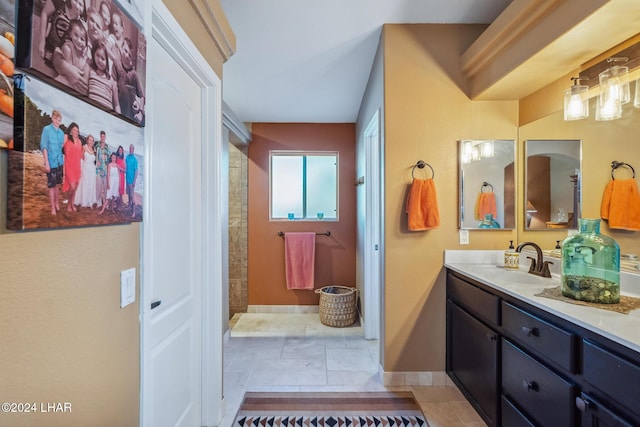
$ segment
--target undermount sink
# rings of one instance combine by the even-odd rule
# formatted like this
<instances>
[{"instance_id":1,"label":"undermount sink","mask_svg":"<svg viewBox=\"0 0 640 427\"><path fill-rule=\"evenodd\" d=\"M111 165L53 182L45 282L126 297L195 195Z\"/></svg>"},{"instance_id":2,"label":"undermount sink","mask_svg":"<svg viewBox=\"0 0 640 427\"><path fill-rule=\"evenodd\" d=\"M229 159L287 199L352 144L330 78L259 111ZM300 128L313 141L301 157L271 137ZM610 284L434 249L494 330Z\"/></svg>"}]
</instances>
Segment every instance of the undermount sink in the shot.
<instances>
[{"instance_id":1,"label":"undermount sink","mask_svg":"<svg viewBox=\"0 0 640 427\"><path fill-rule=\"evenodd\" d=\"M534 285L548 287L559 284L556 276L550 278L546 278L528 273L527 270L507 270L500 266L485 264L479 264L475 265L469 265L466 269L468 273L478 278L505 286L512 284Z\"/></svg>"}]
</instances>

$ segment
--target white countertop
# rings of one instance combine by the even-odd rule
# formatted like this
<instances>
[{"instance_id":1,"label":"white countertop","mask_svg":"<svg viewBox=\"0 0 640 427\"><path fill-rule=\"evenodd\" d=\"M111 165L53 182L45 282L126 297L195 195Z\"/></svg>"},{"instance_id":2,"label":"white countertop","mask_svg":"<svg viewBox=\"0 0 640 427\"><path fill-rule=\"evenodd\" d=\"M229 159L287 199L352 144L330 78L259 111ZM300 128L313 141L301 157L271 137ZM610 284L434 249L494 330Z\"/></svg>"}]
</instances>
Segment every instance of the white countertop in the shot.
<instances>
[{"instance_id":1,"label":"white countertop","mask_svg":"<svg viewBox=\"0 0 640 427\"><path fill-rule=\"evenodd\" d=\"M452 270L458 272L500 291L598 334L640 353L640 309L631 311L628 315L603 309L578 305L542 297L534 296L545 288L560 286L560 259L544 258L554 263L550 267L553 278L544 278L527 273L529 262L527 256L535 256L535 253L522 253L520 257L520 271L511 271L503 269L504 251L483 251L447 250L445 254L444 266ZM640 275L631 273L621 272L621 294L640 297Z\"/></svg>"}]
</instances>

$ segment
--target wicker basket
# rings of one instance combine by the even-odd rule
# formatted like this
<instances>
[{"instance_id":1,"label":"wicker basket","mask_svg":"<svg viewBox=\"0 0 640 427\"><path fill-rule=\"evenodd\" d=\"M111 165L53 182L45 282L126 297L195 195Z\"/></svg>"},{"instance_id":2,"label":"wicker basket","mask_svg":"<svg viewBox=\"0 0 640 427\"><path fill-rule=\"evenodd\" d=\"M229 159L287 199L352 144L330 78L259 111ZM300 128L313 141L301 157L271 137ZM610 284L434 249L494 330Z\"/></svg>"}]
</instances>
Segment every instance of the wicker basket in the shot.
<instances>
[{"instance_id":1,"label":"wicker basket","mask_svg":"<svg viewBox=\"0 0 640 427\"><path fill-rule=\"evenodd\" d=\"M357 313L356 306L356 288L340 286L327 286L315 291L320 294L319 309L320 320L322 324L333 327L344 327L352 325L355 322Z\"/></svg>"}]
</instances>

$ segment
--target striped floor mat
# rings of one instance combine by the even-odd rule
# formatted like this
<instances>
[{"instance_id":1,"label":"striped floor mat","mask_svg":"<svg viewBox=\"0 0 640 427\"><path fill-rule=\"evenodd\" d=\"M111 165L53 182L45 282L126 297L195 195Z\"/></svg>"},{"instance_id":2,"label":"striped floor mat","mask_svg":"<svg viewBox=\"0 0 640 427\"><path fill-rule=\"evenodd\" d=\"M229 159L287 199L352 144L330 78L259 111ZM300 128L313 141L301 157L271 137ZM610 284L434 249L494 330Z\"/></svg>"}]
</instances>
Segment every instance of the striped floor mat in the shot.
<instances>
[{"instance_id":1,"label":"striped floor mat","mask_svg":"<svg viewBox=\"0 0 640 427\"><path fill-rule=\"evenodd\" d=\"M234 422L234 427L403 427L428 427L427 422L411 392L314 393L261 393L247 392Z\"/></svg>"}]
</instances>

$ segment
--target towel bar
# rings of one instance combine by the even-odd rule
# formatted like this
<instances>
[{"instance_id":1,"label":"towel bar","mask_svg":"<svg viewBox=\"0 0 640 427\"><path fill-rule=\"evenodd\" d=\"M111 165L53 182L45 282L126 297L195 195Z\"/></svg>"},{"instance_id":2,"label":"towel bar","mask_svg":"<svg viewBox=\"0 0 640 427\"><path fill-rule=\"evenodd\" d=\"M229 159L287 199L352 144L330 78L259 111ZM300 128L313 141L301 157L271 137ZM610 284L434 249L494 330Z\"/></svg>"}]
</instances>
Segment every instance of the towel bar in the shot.
<instances>
[{"instance_id":1,"label":"towel bar","mask_svg":"<svg viewBox=\"0 0 640 427\"><path fill-rule=\"evenodd\" d=\"M327 231L323 233L315 233L316 235L320 235L331 236L331 232L329 231ZM277 233L279 237L284 237L285 233L282 231L280 231Z\"/></svg>"}]
</instances>

